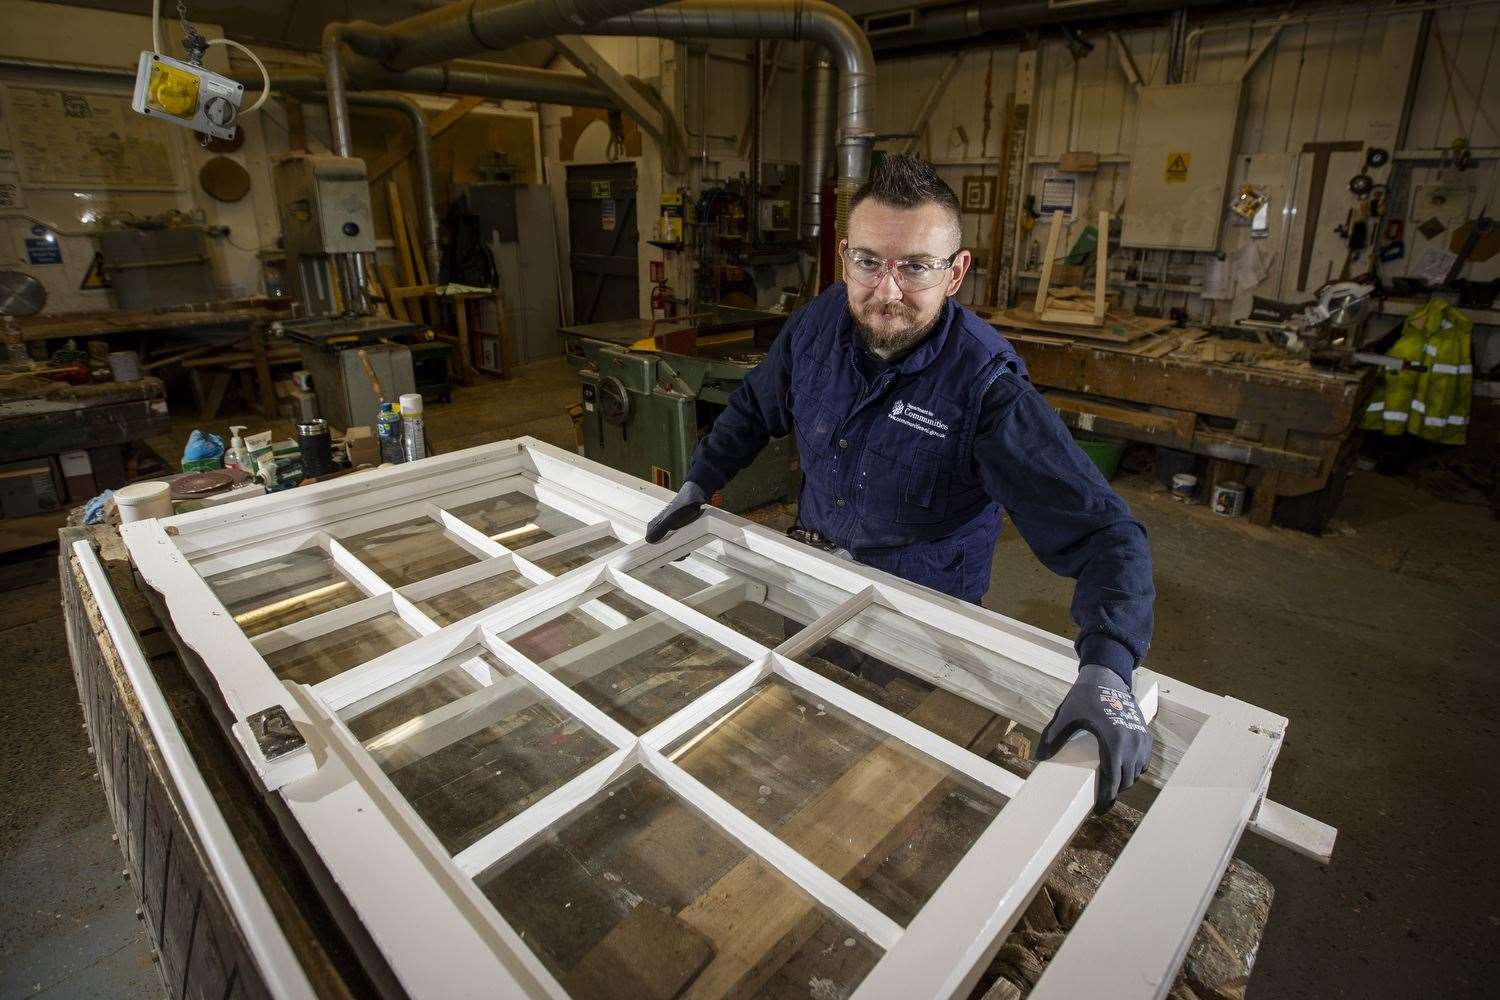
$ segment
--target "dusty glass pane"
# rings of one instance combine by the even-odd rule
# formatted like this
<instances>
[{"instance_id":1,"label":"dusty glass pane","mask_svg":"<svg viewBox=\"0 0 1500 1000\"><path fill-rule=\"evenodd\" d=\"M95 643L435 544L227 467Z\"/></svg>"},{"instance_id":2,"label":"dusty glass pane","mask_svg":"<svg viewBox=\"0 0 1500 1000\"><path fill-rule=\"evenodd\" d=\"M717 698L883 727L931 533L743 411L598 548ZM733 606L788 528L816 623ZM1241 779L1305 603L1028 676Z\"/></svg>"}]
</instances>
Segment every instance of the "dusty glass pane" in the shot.
<instances>
[{"instance_id":1,"label":"dusty glass pane","mask_svg":"<svg viewBox=\"0 0 1500 1000\"><path fill-rule=\"evenodd\" d=\"M346 723L450 852L459 852L612 751L613 747L546 700L525 682L485 652L468 651L426 672L424 682L374 708L352 706Z\"/></svg>"},{"instance_id":2,"label":"dusty glass pane","mask_svg":"<svg viewBox=\"0 0 1500 1000\"><path fill-rule=\"evenodd\" d=\"M947 731L956 712L918 712L925 701L947 699L964 709L964 716L984 717L982 710L957 696L941 692L908 667L919 662L944 674L956 668L980 670L996 656L967 641L878 604L868 607L849 620L800 661L809 668L944 737L967 747L966 734ZM973 748L982 757L993 749L993 745Z\"/></svg>"},{"instance_id":3,"label":"dusty glass pane","mask_svg":"<svg viewBox=\"0 0 1500 1000\"><path fill-rule=\"evenodd\" d=\"M610 535L587 541L558 552L532 560L537 565L554 575L559 575L587 564L624 545L620 539Z\"/></svg>"},{"instance_id":4,"label":"dusty glass pane","mask_svg":"<svg viewBox=\"0 0 1500 1000\"><path fill-rule=\"evenodd\" d=\"M264 655L265 660L279 678L305 684L314 684L382 655L416 638L416 634L395 612L387 612L374 617Z\"/></svg>"},{"instance_id":5,"label":"dusty glass pane","mask_svg":"<svg viewBox=\"0 0 1500 1000\"><path fill-rule=\"evenodd\" d=\"M366 594L339 570L326 550L312 546L243 567L205 576L205 581L247 636L254 636L365 598Z\"/></svg>"},{"instance_id":6,"label":"dusty glass pane","mask_svg":"<svg viewBox=\"0 0 1500 1000\"><path fill-rule=\"evenodd\" d=\"M507 571L441 593L413 603L440 625L446 625L485 610L521 592L530 586L530 582L514 571Z\"/></svg>"},{"instance_id":7,"label":"dusty glass pane","mask_svg":"<svg viewBox=\"0 0 1500 1000\"><path fill-rule=\"evenodd\" d=\"M685 738L666 754L693 776L897 922L907 925L1000 810L1004 797L776 676L754 687L719 717Z\"/></svg>"},{"instance_id":8,"label":"dusty glass pane","mask_svg":"<svg viewBox=\"0 0 1500 1000\"><path fill-rule=\"evenodd\" d=\"M573 998L673 997L688 993L693 996L848 997L883 953L674 797L658 779L636 769L576 811L515 858L504 861L476 878L480 888Z\"/></svg>"},{"instance_id":9,"label":"dusty glass pane","mask_svg":"<svg viewBox=\"0 0 1500 1000\"><path fill-rule=\"evenodd\" d=\"M554 616L506 640L524 655L568 685L630 731L638 736L747 664L749 659L689 630L659 612L655 612L611 587L599 599L631 620L613 631L577 610Z\"/></svg>"},{"instance_id":10,"label":"dusty glass pane","mask_svg":"<svg viewBox=\"0 0 1500 1000\"><path fill-rule=\"evenodd\" d=\"M511 549L522 547L583 527L583 522L543 504L531 497L519 492L510 492L499 496L447 509L456 517L485 534L494 541Z\"/></svg>"},{"instance_id":11,"label":"dusty glass pane","mask_svg":"<svg viewBox=\"0 0 1500 1000\"><path fill-rule=\"evenodd\" d=\"M425 516L413 520L338 539L350 552L394 588L443 573L479 561L479 557L459 544L440 522Z\"/></svg>"}]
</instances>

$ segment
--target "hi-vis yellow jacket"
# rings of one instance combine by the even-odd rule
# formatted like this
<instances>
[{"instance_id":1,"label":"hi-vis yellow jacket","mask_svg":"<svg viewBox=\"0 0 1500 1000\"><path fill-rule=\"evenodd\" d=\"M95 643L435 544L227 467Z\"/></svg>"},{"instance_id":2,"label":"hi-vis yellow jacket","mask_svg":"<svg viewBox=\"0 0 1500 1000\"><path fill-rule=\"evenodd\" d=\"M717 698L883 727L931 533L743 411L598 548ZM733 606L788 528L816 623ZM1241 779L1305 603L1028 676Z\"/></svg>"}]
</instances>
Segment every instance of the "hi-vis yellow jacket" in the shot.
<instances>
[{"instance_id":1,"label":"hi-vis yellow jacket","mask_svg":"<svg viewBox=\"0 0 1500 1000\"><path fill-rule=\"evenodd\" d=\"M1464 444L1472 396L1471 321L1445 300L1435 297L1406 317L1401 335L1386 355L1412 364L1426 366L1421 372L1408 367L1384 371L1361 424L1367 429L1380 429L1384 434L1397 435L1406 432L1437 443Z\"/></svg>"}]
</instances>

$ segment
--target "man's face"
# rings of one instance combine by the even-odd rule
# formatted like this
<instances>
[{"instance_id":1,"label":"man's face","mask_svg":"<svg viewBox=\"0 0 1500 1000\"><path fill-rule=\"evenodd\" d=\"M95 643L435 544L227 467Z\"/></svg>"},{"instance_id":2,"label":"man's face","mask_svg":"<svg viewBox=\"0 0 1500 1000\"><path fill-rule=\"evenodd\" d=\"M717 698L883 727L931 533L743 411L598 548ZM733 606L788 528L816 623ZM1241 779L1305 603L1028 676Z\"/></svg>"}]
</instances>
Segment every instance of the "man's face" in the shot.
<instances>
[{"instance_id":1,"label":"man's face","mask_svg":"<svg viewBox=\"0 0 1500 1000\"><path fill-rule=\"evenodd\" d=\"M868 287L850 276L847 282L850 309L869 347L881 356L894 356L916 345L933 326L947 296L956 293L972 260L968 251L960 251L942 281L922 290L903 290L894 271L885 275L875 287ZM959 249L951 214L938 204L930 203L909 209L895 208L871 199L861 203L850 216L847 241L849 249L883 259L926 259L945 261Z\"/></svg>"}]
</instances>

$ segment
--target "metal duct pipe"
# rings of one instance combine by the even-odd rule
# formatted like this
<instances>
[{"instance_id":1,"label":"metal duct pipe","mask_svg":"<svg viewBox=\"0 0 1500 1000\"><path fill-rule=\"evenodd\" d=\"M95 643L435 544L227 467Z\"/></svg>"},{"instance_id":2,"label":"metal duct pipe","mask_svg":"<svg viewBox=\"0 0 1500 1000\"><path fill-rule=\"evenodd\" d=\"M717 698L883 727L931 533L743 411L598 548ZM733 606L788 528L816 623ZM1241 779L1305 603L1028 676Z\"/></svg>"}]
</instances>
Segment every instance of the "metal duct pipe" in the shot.
<instances>
[{"instance_id":1,"label":"metal duct pipe","mask_svg":"<svg viewBox=\"0 0 1500 1000\"><path fill-rule=\"evenodd\" d=\"M821 230L822 185L827 178L832 157L832 138L835 127L835 69L826 53L809 47L804 68L805 90L804 116L801 232L805 239L817 240Z\"/></svg>"},{"instance_id":2,"label":"metal duct pipe","mask_svg":"<svg viewBox=\"0 0 1500 1000\"><path fill-rule=\"evenodd\" d=\"M849 186L850 193L868 176L874 135L872 105L875 76L873 53L863 31L845 12L823 0L684 0L615 17L589 26L586 34L686 38L784 39L816 41L829 51L839 69L838 91L837 170L841 186Z\"/></svg>"},{"instance_id":3,"label":"metal duct pipe","mask_svg":"<svg viewBox=\"0 0 1500 1000\"><path fill-rule=\"evenodd\" d=\"M1190 6L1220 6L1227 0L1120 0L1116 2L1095 4L1056 4L1047 0L1029 0L1007 3L979 1L935 7L905 6L860 16L858 22L869 35L874 49L881 52L951 40L970 40L987 33L1047 24L1071 23L1172 10Z\"/></svg>"},{"instance_id":4,"label":"metal duct pipe","mask_svg":"<svg viewBox=\"0 0 1500 1000\"><path fill-rule=\"evenodd\" d=\"M357 50L380 59L391 70L403 70L510 47L522 41L556 35L588 34L587 28L595 22L651 6L662 0L472 0L451 4L399 21L383 30L389 49L385 52Z\"/></svg>"},{"instance_id":5,"label":"metal duct pipe","mask_svg":"<svg viewBox=\"0 0 1500 1000\"><path fill-rule=\"evenodd\" d=\"M387 71L377 61L345 52L343 58L347 73L346 94L368 89L395 90L422 94L476 96L497 100L518 100L538 103L617 109L618 105L613 96L586 78L577 74L467 60L457 60L443 65L398 72ZM326 79L323 75L303 74L273 74L271 81L274 91L295 94L326 91ZM227 75L251 90L258 90L262 82L259 73L234 72Z\"/></svg>"}]
</instances>

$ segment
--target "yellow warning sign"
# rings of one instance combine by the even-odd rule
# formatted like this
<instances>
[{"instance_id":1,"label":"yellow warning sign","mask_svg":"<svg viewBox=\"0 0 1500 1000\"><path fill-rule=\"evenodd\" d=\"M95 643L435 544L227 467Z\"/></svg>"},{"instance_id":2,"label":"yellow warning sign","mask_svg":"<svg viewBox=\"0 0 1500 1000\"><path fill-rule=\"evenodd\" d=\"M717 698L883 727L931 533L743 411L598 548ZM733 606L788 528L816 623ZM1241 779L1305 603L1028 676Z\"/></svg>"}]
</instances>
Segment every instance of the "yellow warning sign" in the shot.
<instances>
[{"instance_id":1,"label":"yellow warning sign","mask_svg":"<svg viewBox=\"0 0 1500 1000\"><path fill-rule=\"evenodd\" d=\"M1167 154L1165 172L1165 183L1182 183L1187 181L1191 156L1190 152L1172 152Z\"/></svg>"}]
</instances>

